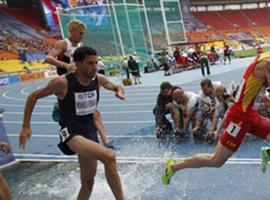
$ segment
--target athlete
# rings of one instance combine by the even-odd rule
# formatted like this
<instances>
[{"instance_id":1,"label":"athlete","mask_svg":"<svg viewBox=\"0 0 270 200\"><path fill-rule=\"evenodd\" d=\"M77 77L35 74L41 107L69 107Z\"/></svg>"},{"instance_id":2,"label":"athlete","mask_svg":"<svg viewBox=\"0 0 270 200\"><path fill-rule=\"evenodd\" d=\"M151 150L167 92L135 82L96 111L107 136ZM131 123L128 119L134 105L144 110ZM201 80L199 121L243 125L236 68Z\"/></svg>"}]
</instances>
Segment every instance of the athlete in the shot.
<instances>
[{"instance_id":1,"label":"athlete","mask_svg":"<svg viewBox=\"0 0 270 200\"><path fill-rule=\"evenodd\" d=\"M73 57L74 51L79 47L83 46L82 41L86 28L85 24L78 20L72 20L68 25L68 31L69 33L68 38L63 39L58 41L52 50L47 54L45 61L46 62L52 65L57 66L57 72L59 76L60 76L69 72L77 70L74 62ZM94 114L94 122L97 129L100 135L105 146L110 148L114 148L113 141L109 141L108 137L101 119L101 114L98 108ZM52 115L54 121L59 122L59 107L57 102L55 104Z\"/></svg>"},{"instance_id":2,"label":"athlete","mask_svg":"<svg viewBox=\"0 0 270 200\"><path fill-rule=\"evenodd\" d=\"M60 132L60 142L58 146L64 154L69 155L77 154L78 156L81 174L81 188L78 197L79 200L84 199L89 199L91 194L97 167L97 160L99 160L105 165L105 173L107 181L116 199L120 200L124 199L122 188L116 166L116 160L115 155L112 150L106 148L99 144L95 125L94 124L93 114L96 110L99 99L99 87L102 86L107 89L115 92L116 97L122 100L125 99L123 88L112 83L104 76L96 73L97 62L98 62L97 52L93 49L89 47L80 47L75 50L73 57L76 64L76 68L75 72L68 73L50 81L47 86L36 90L30 94L27 100L24 113L23 125L21 130L19 143L20 147L24 149L26 142L31 136L31 132L30 121L33 110L38 99L54 94L57 94L60 114L59 126L61 127Z\"/></svg>"}]
</instances>

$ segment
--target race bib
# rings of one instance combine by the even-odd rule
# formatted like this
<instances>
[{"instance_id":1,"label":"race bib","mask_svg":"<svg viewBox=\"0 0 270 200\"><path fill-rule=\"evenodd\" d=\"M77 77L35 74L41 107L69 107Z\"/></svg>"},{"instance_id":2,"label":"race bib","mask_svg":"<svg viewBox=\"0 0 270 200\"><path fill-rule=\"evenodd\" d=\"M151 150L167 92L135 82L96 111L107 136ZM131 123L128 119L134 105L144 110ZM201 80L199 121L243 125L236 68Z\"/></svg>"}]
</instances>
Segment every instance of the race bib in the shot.
<instances>
[{"instance_id":1,"label":"race bib","mask_svg":"<svg viewBox=\"0 0 270 200\"><path fill-rule=\"evenodd\" d=\"M227 128L226 131L227 133L234 137L236 137L240 131L241 129L241 127L233 122L230 122L230 123Z\"/></svg>"},{"instance_id":2,"label":"race bib","mask_svg":"<svg viewBox=\"0 0 270 200\"><path fill-rule=\"evenodd\" d=\"M95 91L91 91L80 93L75 93L75 106L76 114L77 116L81 116L91 114L95 112L96 111L97 97L96 91L94 90Z\"/></svg>"},{"instance_id":3,"label":"race bib","mask_svg":"<svg viewBox=\"0 0 270 200\"><path fill-rule=\"evenodd\" d=\"M64 128L61 130L59 134L60 134L60 136L61 142L65 142L69 137L70 135L67 128L68 127Z\"/></svg>"}]
</instances>

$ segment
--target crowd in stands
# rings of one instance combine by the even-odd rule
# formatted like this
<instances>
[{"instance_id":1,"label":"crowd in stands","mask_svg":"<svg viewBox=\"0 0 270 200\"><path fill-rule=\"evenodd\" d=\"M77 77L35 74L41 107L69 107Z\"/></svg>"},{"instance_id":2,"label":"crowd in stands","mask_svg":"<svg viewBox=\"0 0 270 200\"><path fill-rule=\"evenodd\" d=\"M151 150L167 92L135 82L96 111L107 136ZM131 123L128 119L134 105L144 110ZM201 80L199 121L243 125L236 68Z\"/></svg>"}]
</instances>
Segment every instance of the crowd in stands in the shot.
<instances>
[{"instance_id":1,"label":"crowd in stands","mask_svg":"<svg viewBox=\"0 0 270 200\"><path fill-rule=\"evenodd\" d=\"M107 2L103 0L76 0L76 2L74 3L76 6L80 6L95 5L99 5Z\"/></svg>"},{"instance_id":2,"label":"crowd in stands","mask_svg":"<svg viewBox=\"0 0 270 200\"><path fill-rule=\"evenodd\" d=\"M148 59L145 69L146 72L149 72L149 69L154 68L157 70L163 69L164 71L164 75L167 76L171 75L175 73L191 69L196 68L201 66L201 61L206 58L209 65L211 64L215 64L218 60L220 57L217 51L213 45L210 50L206 51L205 49L198 45L192 46L194 45L191 45L186 48L182 48L176 47L174 51L171 55L168 52L164 51L160 53L157 54L157 59L151 58Z\"/></svg>"},{"instance_id":3,"label":"crowd in stands","mask_svg":"<svg viewBox=\"0 0 270 200\"><path fill-rule=\"evenodd\" d=\"M182 48L176 47L173 53L169 53L165 50L156 54L156 56L149 57L144 64L144 72L147 73L162 70L164 71L164 76L169 76L176 73L196 68L201 68L202 72L202 76L210 75L210 65L213 65L219 62L224 64L231 63L231 57L235 54L231 47L225 41L223 44L223 49L216 50L215 46L213 44L210 49L206 51L204 46L198 45L190 45L186 48ZM126 79L130 79L130 74L131 72L134 84L141 83L140 79L140 71L138 66L140 61L136 55L136 53L134 53L128 57L124 55L122 62L122 69L126 75ZM206 73L204 72L206 67Z\"/></svg>"},{"instance_id":4,"label":"crowd in stands","mask_svg":"<svg viewBox=\"0 0 270 200\"><path fill-rule=\"evenodd\" d=\"M41 39L31 38L33 39L25 39L14 37L11 38L4 39L0 39L0 53L9 53L18 54L22 51L31 52L39 52L39 51L43 52L47 54L50 50L53 47Z\"/></svg>"}]
</instances>

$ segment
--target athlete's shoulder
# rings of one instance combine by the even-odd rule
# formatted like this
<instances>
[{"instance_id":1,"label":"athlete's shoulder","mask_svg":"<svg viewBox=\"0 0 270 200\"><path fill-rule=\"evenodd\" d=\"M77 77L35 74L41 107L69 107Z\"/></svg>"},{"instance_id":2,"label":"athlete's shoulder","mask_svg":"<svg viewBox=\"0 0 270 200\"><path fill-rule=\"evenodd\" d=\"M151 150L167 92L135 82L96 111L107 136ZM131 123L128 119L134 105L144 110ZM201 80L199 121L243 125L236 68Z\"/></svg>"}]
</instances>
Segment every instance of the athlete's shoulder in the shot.
<instances>
[{"instance_id":1,"label":"athlete's shoulder","mask_svg":"<svg viewBox=\"0 0 270 200\"><path fill-rule=\"evenodd\" d=\"M68 82L65 74L62 75L52 80L51 81L51 82L53 85L62 87L67 86L67 82Z\"/></svg>"},{"instance_id":2,"label":"athlete's shoulder","mask_svg":"<svg viewBox=\"0 0 270 200\"><path fill-rule=\"evenodd\" d=\"M102 85L108 81L108 79L106 78L107 77L101 74L98 74L97 72L96 76L98 81L100 85Z\"/></svg>"},{"instance_id":3,"label":"athlete's shoulder","mask_svg":"<svg viewBox=\"0 0 270 200\"><path fill-rule=\"evenodd\" d=\"M55 45L55 47L63 49L63 50L67 48L67 43L65 39L63 39L58 41L57 41Z\"/></svg>"}]
</instances>

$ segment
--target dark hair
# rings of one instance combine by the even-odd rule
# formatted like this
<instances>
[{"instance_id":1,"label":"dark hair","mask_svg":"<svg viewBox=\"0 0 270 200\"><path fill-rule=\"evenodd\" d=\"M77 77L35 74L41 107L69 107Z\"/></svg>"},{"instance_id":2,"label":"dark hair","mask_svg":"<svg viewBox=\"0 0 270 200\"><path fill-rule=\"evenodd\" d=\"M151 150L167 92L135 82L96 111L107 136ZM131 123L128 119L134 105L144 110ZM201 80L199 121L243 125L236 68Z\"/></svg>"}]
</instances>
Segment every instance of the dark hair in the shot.
<instances>
[{"instance_id":1,"label":"dark hair","mask_svg":"<svg viewBox=\"0 0 270 200\"><path fill-rule=\"evenodd\" d=\"M93 55L97 55L97 51L94 49L90 47L84 46L82 47L80 47L76 49L73 55L73 59L74 61L78 61L82 62L85 58L86 56Z\"/></svg>"},{"instance_id":2,"label":"dark hair","mask_svg":"<svg viewBox=\"0 0 270 200\"><path fill-rule=\"evenodd\" d=\"M203 87L206 85L209 87L213 86L212 85L212 81L209 79L206 79L202 80L200 84L202 88Z\"/></svg>"},{"instance_id":3,"label":"dark hair","mask_svg":"<svg viewBox=\"0 0 270 200\"><path fill-rule=\"evenodd\" d=\"M160 90L168 89L172 89L172 85L169 83L171 82L165 81L163 82L162 82L160 86Z\"/></svg>"}]
</instances>

